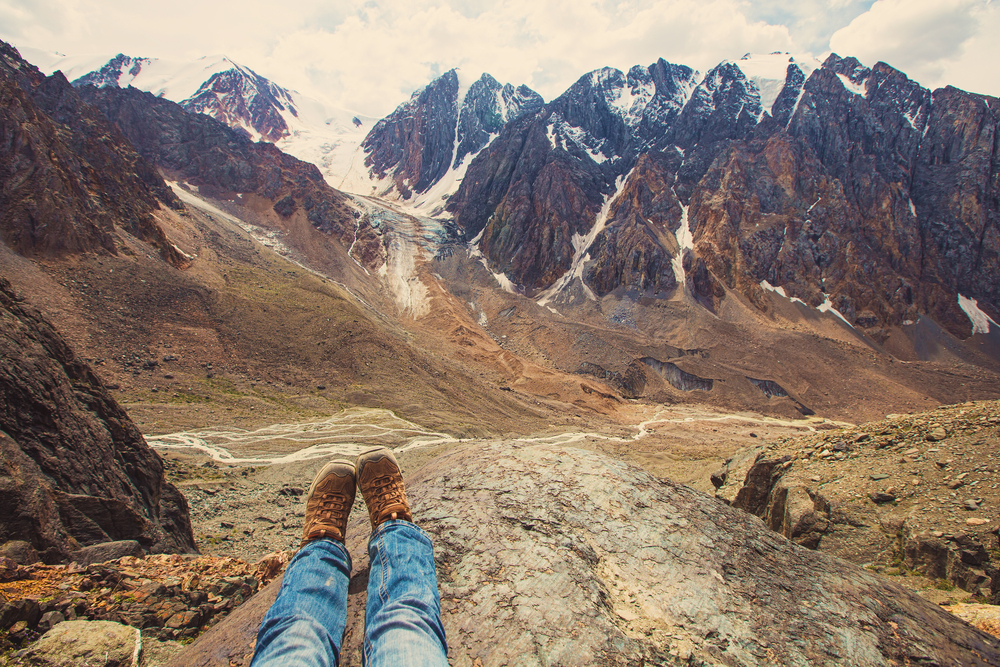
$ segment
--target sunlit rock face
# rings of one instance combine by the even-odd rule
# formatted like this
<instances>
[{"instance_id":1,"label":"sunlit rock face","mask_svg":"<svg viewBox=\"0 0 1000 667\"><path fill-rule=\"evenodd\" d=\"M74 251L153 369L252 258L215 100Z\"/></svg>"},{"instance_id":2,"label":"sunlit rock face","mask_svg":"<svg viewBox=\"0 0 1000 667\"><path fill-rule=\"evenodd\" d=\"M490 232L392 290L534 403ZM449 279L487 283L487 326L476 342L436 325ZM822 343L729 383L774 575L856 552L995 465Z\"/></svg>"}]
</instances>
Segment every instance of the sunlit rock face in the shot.
<instances>
[{"instance_id":1,"label":"sunlit rock face","mask_svg":"<svg viewBox=\"0 0 1000 667\"><path fill-rule=\"evenodd\" d=\"M60 72L48 77L23 60L15 49L0 41L0 94L4 102L0 111L0 132L6 139L0 149L0 234L7 245L23 255L54 257L90 252L117 254L117 230L122 230L159 248L164 259L180 267L187 262L168 241L152 215L160 206L177 207L181 206L150 162L144 160L100 112L83 102Z\"/></svg>"}]
</instances>

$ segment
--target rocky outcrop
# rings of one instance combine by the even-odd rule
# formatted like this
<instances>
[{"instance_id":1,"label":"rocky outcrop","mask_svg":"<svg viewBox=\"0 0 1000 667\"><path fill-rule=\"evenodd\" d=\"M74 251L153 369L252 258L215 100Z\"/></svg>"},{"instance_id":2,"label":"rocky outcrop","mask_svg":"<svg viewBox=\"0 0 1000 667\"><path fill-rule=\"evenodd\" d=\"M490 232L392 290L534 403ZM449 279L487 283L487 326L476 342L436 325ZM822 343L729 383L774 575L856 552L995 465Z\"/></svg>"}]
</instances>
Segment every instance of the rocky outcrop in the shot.
<instances>
[{"instance_id":1,"label":"rocky outcrop","mask_svg":"<svg viewBox=\"0 0 1000 667\"><path fill-rule=\"evenodd\" d=\"M165 481L162 460L146 444L140 432L86 363L78 359L63 339L40 314L23 303L4 280L0 279L0 442L0 510L5 518L0 525L0 543L16 540L28 542L46 563L58 562L84 546L115 540L135 540L147 551L178 552L195 551L187 503L176 488Z\"/></svg>"},{"instance_id":2,"label":"rocky outcrop","mask_svg":"<svg viewBox=\"0 0 1000 667\"><path fill-rule=\"evenodd\" d=\"M271 144L251 141L246 135L202 114L188 113L179 105L133 88L128 89L83 87L78 90L82 97L105 113L146 159L158 166L211 193L254 193L274 203L276 213L286 218L300 209L315 228L338 239L348 247L354 240L357 231L361 244L380 244L376 233L368 227L357 228L357 222L345 196L328 185L315 165L306 163L284 153Z\"/></svg>"},{"instance_id":3,"label":"rocky outcrop","mask_svg":"<svg viewBox=\"0 0 1000 667\"><path fill-rule=\"evenodd\" d=\"M0 234L6 244L21 254L53 257L86 252L117 253L121 241L116 234L119 228L159 248L164 259L182 268L187 263L151 215L162 204L176 208L181 205L151 165L135 152L127 140L96 110L82 101L60 72L46 78L38 70L21 59L16 49L0 42L0 138Z\"/></svg>"},{"instance_id":4,"label":"rocky outcrop","mask_svg":"<svg viewBox=\"0 0 1000 667\"><path fill-rule=\"evenodd\" d=\"M902 566L932 579L943 580L986 599L1000 601L1000 571L992 556L997 543L994 509L1000 501L992 479L995 473L983 462L992 459L1000 443L997 437L1000 420L996 401L943 408L931 413L901 416L847 430L840 429L740 451L711 477L719 498L762 519L769 528L804 546L825 551L852 561L900 574Z\"/></svg>"},{"instance_id":5,"label":"rocky outcrop","mask_svg":"<svg viewBox=\"0 0 1000 667\"><path fill-rule=\"evenodd\" d=\"M406 481L417 521L433 537L451 665L551 664L600 665L668 664L727 665L838 663L848 665L886 665L920 661L930 664L989 664L1000 660L1000 642L888 580L838 559L799 548L766 528L759 520L690 489L654 477L631 465L592 452L547 445L515 447L508 442L462 449L435 460ZM257 624L233 617L223 622L174 659L177 665L246 664ZM348 546L354 557L342 665L359 665L368 564L364 547L368 532L365 517L358 517L348 528ZM240 611L262 617L269 599L257 605L253 599Z\"/></svg>"},{"instance_id":6,"label":"rocky outcrop","mask_svg":"<svg viewBox=\"0 0 1000 667\"><path fill-rule=\"evenodd\" d=\"M70 621L61 623L46 633L40 640L18 656L23 663L35 667L68 667L99 662L107 667L138 667L138 660L142 652L142 640L138 630L117 623L105 621Z\"/></svg>"}]
</instances>

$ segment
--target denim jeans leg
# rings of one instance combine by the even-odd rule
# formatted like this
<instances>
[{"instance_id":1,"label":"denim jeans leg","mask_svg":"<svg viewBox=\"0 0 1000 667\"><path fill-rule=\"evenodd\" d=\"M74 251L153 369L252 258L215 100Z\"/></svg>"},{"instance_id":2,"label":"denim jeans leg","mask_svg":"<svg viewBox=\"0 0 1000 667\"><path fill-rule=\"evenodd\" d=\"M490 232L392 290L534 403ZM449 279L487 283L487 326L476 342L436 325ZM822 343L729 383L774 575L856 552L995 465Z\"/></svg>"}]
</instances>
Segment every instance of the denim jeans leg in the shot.
<instances>
[{"instance_id":1,"label":"denim jeans leg","mask_svg":"<svg viewBox=\"0 0 1000 667\"><path fill-rule=\"evenodd\" d=\"M276 666L289 667L332 667L337 666L346 623L347 597L351 566L350 556L343 543L328 539L318 539L307 544L299 551L287 567L277 598L265 616L258 632L252 667Z\"/></svg>"},{"instance_id":2,"label":"denim jeans leg","mask_svg":"<svg viewBox=\"0 0 1000 667\"><path fill-rule=\"evenodd\" d=\"M447 665L447 646L441 619L441 608L431 539L418 527L407 521L389 520L379 526L370 538L368 548L371 566L367 593L364 655L366 667L434 667Z\"/></svg>"}]
</instances>

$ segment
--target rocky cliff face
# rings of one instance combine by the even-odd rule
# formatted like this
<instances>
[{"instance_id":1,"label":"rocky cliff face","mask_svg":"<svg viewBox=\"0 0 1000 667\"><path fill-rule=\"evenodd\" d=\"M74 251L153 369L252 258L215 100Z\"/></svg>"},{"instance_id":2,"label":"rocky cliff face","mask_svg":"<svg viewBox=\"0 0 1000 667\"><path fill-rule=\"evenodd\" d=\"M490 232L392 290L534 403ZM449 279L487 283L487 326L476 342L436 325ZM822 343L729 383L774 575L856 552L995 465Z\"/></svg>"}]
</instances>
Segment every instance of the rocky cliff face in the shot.
<instances>
[{"instance_id":1,"label":"rocky cliff face","mask_svg":"<svg viewBox=\"0 0 1000 667\"><path fill-rule=\"evenodd\" d=\"M473 82L463 84L456 70L450 70L424 88L415 92L409 101L401 105L391 114L377 123L359 147L352 172L345 181L345 186L362 194L398 197L404 200L426 193L435 185L446 179L444 195L452 192L451 182L461 177L463 164L485 147L506 124L538 110L544 103L539 95L525 86L502 85L487 73Z\"/></svg>"},{"instance_id":2,"label":"rocky cliff face","mask_svg":"<svg viewBox=\"0 0 1000 667\"><path fill-rule=\"evenodd\" d=\"M622 287L669 296L694 269L689 291L706 303L718 300L719 285L738 292L765 310L764 283L821 310L836 309L849 323L882 342L892 328L927 315L963 339L973 331L957 295L975 299L994 320L1000 308L1000 182L997 177L999 104L996 99L948 88L932 93L883 62L867 69L855 59L833 56L815 69L789 58L782 80L759 77L751 60L720 64L703 77L663 61L624 73L606 68L586 76L537 114L509 125L474 161L449 206L469 238L479 237L479 247L492 269L505 274L526 293L549 295L578 278L597 296ZM637 215L637 197L645 198L647 209L657 198L665 209ZM677 271L664 270L680 253Z\"/></svg>"},{"instance_id":3,"label":"rocky cliff face","mask_svg":"<svg viewBox=\"0 0 1000 667\"><path fill-rule=\"evenodd\" d=\"M494 268L531 293L549 286L581 262L608 218L604 205L614 203L617 178L625 179L641 153L660 150L670 145L668 134L695 88L695 74L690 68L674 66L661 60L648 67L633 67L627 74L609 67L581 77L568 91L534 115L509 125L469 168L463 183L448 205L470 238L481 234L480 249ZM620 265L607 270L621 276L629 271ZM609 286L606 278L596 283L599 290ZM620 250L631 257L631 247Z\"/></svg>"},{"instance_id":4,"label":"rocky cliff face","mask_svg":"<svg viewBox=\"0 0 1000 667\"><path fill-rule=\"evenodd\" d=\"M181 267L186 261L167 239L151 215L160 205L181 206L151 165L143 159L101 113L84 103L60 73L46 78L7 44L0 43L0 95L3 103L0 124L0 232L8 246L23 254L54 256L84 252L117 253L119 228L160 248L163 258Z\"/></svg>"},{"instance_id":5,"label":"rocky cliff face","mask_svg":"<svg viewBox=\"0 0 1000 667\"><path fill-rule=\"evenodd\" d=\"M992 462L1000 448L1000 402L989 401L942 407L930 412L902 415L848 429L837 429L739 451L713 478L718 497L761 518L773 530L806 547L821 550L894 576L904 575L907 568L934 581L942 580L995 603L1000 602L1000 564L996 560L997 532L995 512L1000 496L995 488L997 474Z\"/></svg>"},{"instance_id":6,"label":"rocky cliff face","mask_svg":"<svg viewBox=\"0 0 1000 667\"><path fill-rule=\"evenodd\" d=\"M186 500L175 487L164 480L162 460L146 445L142 435L89 367L75 356L64 340L39 313L21 302L4 279L0 279L0 442L0 510L5 518L0 524L0 542L16 540L28 541L46 562L58 562L80 547L112 540L137 540L147 551L190 552L195 549Z\"/></svg>"},{"instance_id":7,"label":"rocky cliff face","mask_svg":"<svg viewBox=\"0 0 1000 667\"><path fill-rule=\"evenodd\" d=\"M152 163L209 192L256 194L272 202L275 212L286 218L301 210L315 228L340 240L346 246L353 242L357 232L360 243L378 246L380 242L375 232L368 227L359 230L354 214L344 195L328 185L316 167L284 153L271 144L251 141L246 135L208 116L188 113L179 105L133 88L126 89L85 87L78 90L80 95L102 111L131 142L139 153ZM367 256L359 246L359 256Z\"/></svg>"}]
</instances>

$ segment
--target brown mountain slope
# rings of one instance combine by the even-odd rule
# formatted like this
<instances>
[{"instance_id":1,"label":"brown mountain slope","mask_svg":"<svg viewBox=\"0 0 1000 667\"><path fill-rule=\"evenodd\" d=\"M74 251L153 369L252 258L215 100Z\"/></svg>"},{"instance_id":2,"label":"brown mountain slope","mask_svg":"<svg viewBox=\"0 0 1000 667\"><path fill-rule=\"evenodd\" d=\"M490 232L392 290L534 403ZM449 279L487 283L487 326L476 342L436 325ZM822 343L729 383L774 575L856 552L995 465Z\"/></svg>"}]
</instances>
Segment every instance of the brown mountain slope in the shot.
<instances>
[{"instance_id":1,"label":"brown mountain slope","mask_svg":"<svg viewBox=\"0 0 1000 667\"><path fill-rule=\"evenodd\" d=\"M0 233L8 245L25 254L56 256L86 252L117 253L120 246L116 231L121 229L156 246L166 260L181 267L187 260L169 243L152 216L162 202L173 207L180 205L155 171L99 112L82 102L61 73L47 78L21 59L15 49L0 42L0 95L3 111L0 120Z\"/></svg>"}]
</instances>

